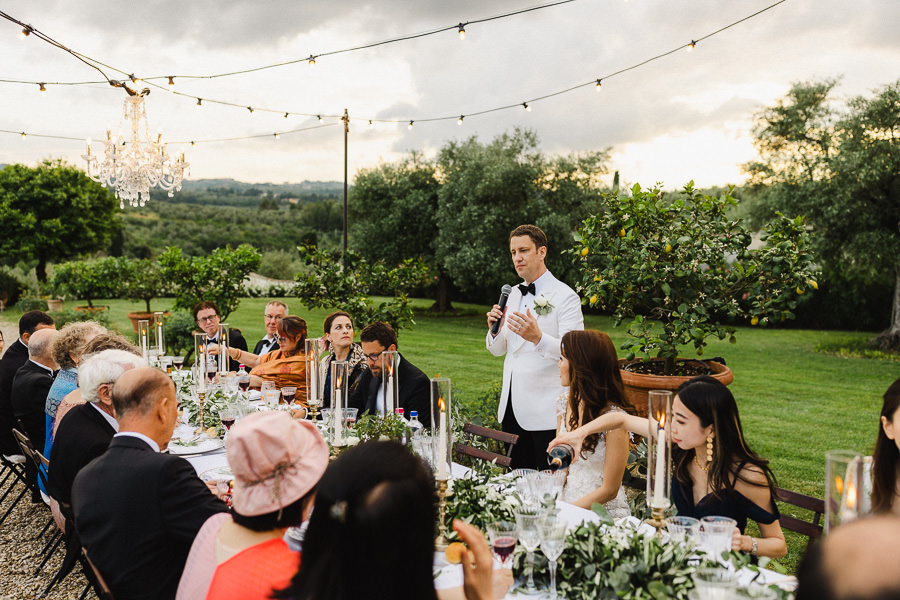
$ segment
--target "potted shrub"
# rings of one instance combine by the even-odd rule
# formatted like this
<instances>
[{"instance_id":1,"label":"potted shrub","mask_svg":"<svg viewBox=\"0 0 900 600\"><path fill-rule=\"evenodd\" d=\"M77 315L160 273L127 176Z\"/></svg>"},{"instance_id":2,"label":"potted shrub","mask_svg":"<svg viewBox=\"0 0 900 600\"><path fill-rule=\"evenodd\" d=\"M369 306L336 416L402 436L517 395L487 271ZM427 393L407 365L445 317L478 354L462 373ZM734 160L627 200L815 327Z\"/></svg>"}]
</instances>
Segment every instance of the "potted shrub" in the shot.
<instances>
[{"instance_id":1,"label":"potted shrub","mask_svg":"<svg viewBox=\"0 0 900 600\"><path fill-rule=\"evenodd\" d=\"M735 329L730 323L746 321L755 326L793 318L793 311L806 292L817 287L803 218L789 219L780 214L764 228L761 247L753 250L751 232L727 211L737 203L728 192L718 197L700 194L690 182L680 193L665 193L657 187L644 190L636 183L628 194L604 193L598 213L585 220L576 235L576 249L583 263L583 280L579 288L584 302L592 307L612 310L616 326L630 317L622 373L629 396L637 408L646 410L646 396L637 385L653 389L675 389L684 379L712 370L723 383L730 383L732 375L722 364L679 358L679 349L693 344L693 352L701 356L710 336L735 342ZM656 378L644 382L645 374Z\"/></svg>"},{"instance_id":2,"label":"potted shrub","mask_svg":"<svg viewBox=\"0 0 900 600\"><path fill-rule=\"evenodd\" d=\"M127 316L131 319L135 332L138 332L138 320L150 320L154 317L150 302L154 299L165 295L170 287L162 272L161 266L157 261L149 259L123 259L122 297L135 302L141 301L145 303L146 312L129 312Z\"/></svg>"},{"instance_id":3,"label":"potted shrub","mask_svg":"<svg viewBox=\"0 0 900 600\"><path fill-rule=\"evenodd\" d=\"M93 312L104 310L108 307L96 307L92 304L94 299L118 297L122 286L123 263L120 259L112 257L67 262L55 266L54 270L55 274L53 282L56 289L63 290L70 296L87 301L87 306L77 306L76 310Z\"/></svg>"}]
</instances>

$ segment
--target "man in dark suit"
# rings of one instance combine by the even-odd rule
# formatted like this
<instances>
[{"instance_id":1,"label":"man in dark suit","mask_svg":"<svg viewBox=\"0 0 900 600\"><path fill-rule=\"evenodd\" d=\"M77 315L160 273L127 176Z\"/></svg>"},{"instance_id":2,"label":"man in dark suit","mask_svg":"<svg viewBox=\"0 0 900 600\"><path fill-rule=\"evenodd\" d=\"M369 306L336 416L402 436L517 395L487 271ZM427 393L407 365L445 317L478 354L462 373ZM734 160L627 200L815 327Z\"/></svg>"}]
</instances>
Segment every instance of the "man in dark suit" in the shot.
<instances>
[{"instance_id":1,"label":"man in dark suit","mask_svg":"<svg viewBox=\"0 0 900 600\"><path fill-rule=\"evenodd\" d=\"M71 504L71 493L74 480L79 471L93 460L105 452L118 428L112 401L112 388L116 380L129 369L148 366L140 356L124 350L111 349L100 352L84 361L78 368L79 389L84 403L76 406L67 412L59 425L51 452L48 479L48 493L60 503Z\"/></svg>"},{"instance_id":2,"label":"man in dark suit","mask_svg":"<svg viewBox=\"0 0 900 600\"><path fill-rule=\"evenodd\" d=\"M216 303L209 301L203 301L196 304L193 308L193 314L198 326L206 333L209 344L220 344L219 335L219 328L221 319L219 309ZM248 350L247 343L240 330L229 327L228 334L228 344L229 348L237 348L244 351ZM235 360L229 358L229 371L237 371L239 368L239 363Z\"/></svg>"},{"instance_id":3,"label":"man in dark suit","mask_svg":"<svg viewBox=\"0 0 900 600\"><path fill-rule=\"evenodd\" d=\"M288 309L287 305L279 301L271 301L265 306L264 321L266 335L254 346L253 354L258 356L276 350L280 349L277 336L277 327L278 321L288 315Z\"/></svg>"},{"instance_id":4,"label":"man in dark suit","mask_svg":"<svg viewBox=\"0 0 900 600\"><path fill-rule=\"evenodd\" d=\"M33 333L29 339L28 352L29 358L16 373L11 392L12 405L14 416L20 421L34 448L39 451L43 451L46 435L46 422L44 408L49 391L56 373L57 366L53 358L51 350L52 344L59 335L56 329L42 329ZM38 484L37 473L33 463L29 461L26 465L26 479L32 488L32 502L38 503L42 501Z\"/></svg>"},{"instance_id":5,"label":"man in dark suit","mask_svg":"<svg viewBox=\"0 0 900 600\"><path fill-rule=\"evenodd\" d=\"M19 338L11 344L0 361L0 453L7 455L21 454L18 445L13 437L11 430L16 424L11 399L11 391L14 378L17 371L28 359L28 342L32 334L39 329L54 328L54 320L48 314L41 311L29 311L22 315L19 321Z\"/></svg>"},{"instance_id":6,"label":"man in dark suit","mask_svg":"<svg viewBox=\"0 0 900 600\"><path fill-rule=\"evenodd\" d=\"M397 350L397 334L388 323L378 322L364 328L360 335L361 344L368 368L361 374L358 386L348 401L349 407L357 407L359 416L367 413L384 413L382 352ZM424 423L430 422L430 382L426 374L401 356L396 372L398 392L398 407L404 408L404 416L408 418L412 411L418 411L419 419Z\"/></svg>"},{"instance_id":7,"label":"man in dark suit","mask_svg":"<svg viewBox=\"0 0 900 600\"><path fill-rule=\"evenodd\" d=\"M89 556L107 582L115 598L137 600L173 599L190 547L202 524L212 515L227 510L225 504L215 497L184 458L159 453L169 442L177 420L177 403L174 385L164 373L152 368L139 368L126 371L113 386L113 404L120 428L106 452L82 469L76 477L72 492L73 508L77 530Z\"/></svg>"}]
</instances>

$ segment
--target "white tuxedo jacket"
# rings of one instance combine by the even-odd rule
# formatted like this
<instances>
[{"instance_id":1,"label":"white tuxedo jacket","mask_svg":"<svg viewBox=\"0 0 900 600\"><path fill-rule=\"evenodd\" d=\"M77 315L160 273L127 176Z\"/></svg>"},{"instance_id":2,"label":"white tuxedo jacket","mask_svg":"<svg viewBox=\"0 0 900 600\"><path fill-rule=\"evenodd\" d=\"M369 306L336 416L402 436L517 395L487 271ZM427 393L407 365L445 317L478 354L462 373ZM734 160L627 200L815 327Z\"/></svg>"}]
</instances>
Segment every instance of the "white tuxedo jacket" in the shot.
<instances>
[{"instance_id":1,"label":"white tuxedo jacket","mask_svg":"<svg viewBox=\"0 0 900 600\"><path fill-rule=\"evenodd\" d=\"M498 420L502 423L509 398L512 398L516 419L522 428L529 431L556 429L555 399L566 390L560 384L558 362L560 356L560 340L565 333L571 330L584 330L580 299L574 291L547 271L535 281L538 296L543 294L554 307L548 315L537 315L532 307L543 335L537 346L509 330L506 320L495 338L488 330L485 347L495 356L505 355L503 377L503 383L498 412ZM505 313L521 312L522 294L516 285L509 296Z\"/></svg>"}]
</instances>

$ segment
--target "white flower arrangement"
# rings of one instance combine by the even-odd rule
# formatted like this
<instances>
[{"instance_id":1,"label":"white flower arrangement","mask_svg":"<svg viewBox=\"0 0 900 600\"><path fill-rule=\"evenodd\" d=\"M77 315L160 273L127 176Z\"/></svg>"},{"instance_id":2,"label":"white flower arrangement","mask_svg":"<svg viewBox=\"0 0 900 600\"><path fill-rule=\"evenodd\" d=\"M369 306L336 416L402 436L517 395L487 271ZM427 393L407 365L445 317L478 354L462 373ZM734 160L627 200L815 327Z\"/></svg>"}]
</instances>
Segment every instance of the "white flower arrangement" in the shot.
<instances>
[{"instance_id":1,"label":"white flower arrangement","mask_svg":"<svg viewBox=\"0 0 900 600\"><path fill-rule=\"evenodd\" d=\"M548 314L555 308L543 294L539 294L541 295L536 296L534 302L534 309L535 313L541 316L544 316Z\"/></svg>"}]
</instances>

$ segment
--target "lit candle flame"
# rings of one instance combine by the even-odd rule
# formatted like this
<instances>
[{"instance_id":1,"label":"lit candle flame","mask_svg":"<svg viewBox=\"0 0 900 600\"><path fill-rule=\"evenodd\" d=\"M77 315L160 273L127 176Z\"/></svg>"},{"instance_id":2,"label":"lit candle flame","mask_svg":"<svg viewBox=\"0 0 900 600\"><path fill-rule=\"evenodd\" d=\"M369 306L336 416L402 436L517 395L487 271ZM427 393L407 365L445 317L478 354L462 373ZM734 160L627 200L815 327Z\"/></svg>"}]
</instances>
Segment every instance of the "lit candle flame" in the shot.
<instances>
[{"instance_id":1,"label":"lit candle flame","mask_svg":"<svg viewBox=\"0 0 900 600\"><path fill-rule=\"evenodd\" d=\"M664 428L666 418L665 413L662 413L659 417L658 421L659 423L659 427L660 429Z\"/></svg>"},{"instance_id":2,"label":"lit candle flame","mask_svg":"<svg viewBox=\"0 0 900 600\"><path fill-rule=\"evenodd\" d=\"M835 476L835 487L836 491L839 495L843 493L843 480L841 476Z\"/></svg>"},{"instance_id":3,"label":"lit candle flame","mask_svg":"<svg viewBox=\"0 0 900 600\"><path fill-rule=\"evenodd\" d=\"M439 410L442 411L442 412L446 410L446 407L442 397L440 395L438 401L439 406Z\"/></svg>"},{"instance_id":4,"label":"lit candle flame","mask_svg":"<svg viewBox=\"0 0 900 600\"><path fill-rule=\"evenodd\" d=\"M857 501L857 492L856 487L851 481L847 487L847 501L846 503L848 508L854 509Z\"/></svg>"},{"instance_id":5,"label":"lit candle flame","mask_svg":"<svg viewBox=\"0 0 900 600\"><path fill-rule=\"evenodd\" d=\"M341 388L342 380L342 379L339 375L336 379L336 388L339 389Z\"/></svg>"}]
</instances>

